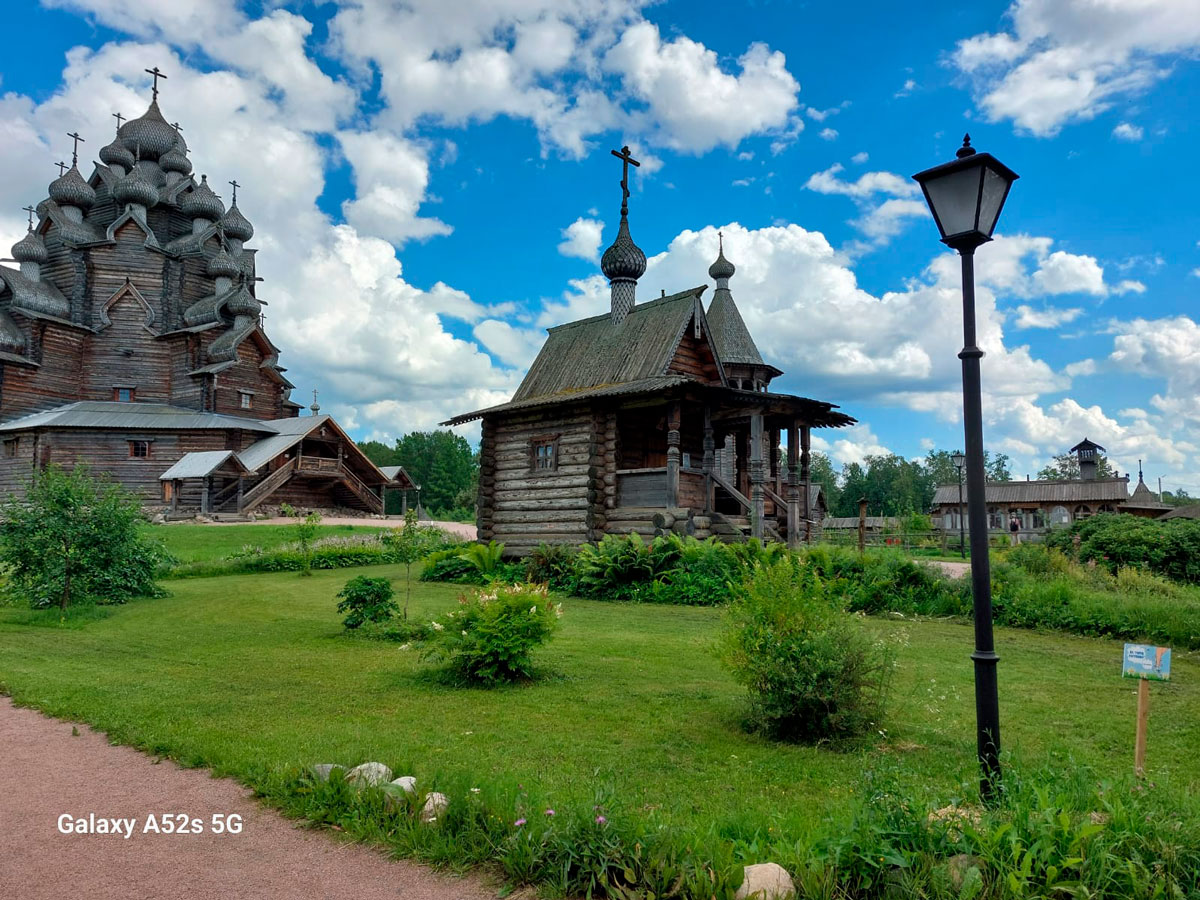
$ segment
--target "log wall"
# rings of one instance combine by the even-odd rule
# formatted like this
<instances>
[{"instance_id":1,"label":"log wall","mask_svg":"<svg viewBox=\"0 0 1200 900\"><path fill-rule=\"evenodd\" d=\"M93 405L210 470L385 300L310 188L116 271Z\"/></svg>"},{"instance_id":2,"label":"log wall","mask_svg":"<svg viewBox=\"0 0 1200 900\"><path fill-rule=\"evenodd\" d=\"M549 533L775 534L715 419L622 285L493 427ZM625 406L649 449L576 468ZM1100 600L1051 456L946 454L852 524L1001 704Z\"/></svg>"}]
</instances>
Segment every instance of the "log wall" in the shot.
<instances>
[{"instance_id":1,"label":"log wall","mask_svg":"<svg viewBox=\"0 0 1200 900\"><path fill-rule=\"evenodd\" d=\"M553 417L532 413L487 422L482 450L480 522L480 538L504 542L506 555L525 555L542 542L580 544L592 538L598 472L594 413L586 408L557 410ZM538 436L558 434L558 465L553 471L535 472L531 466L531 442Z\"/></svg>"},{"instance_id":2,"label":"log wall","mask_svg":"<svg viewBox=\"0 0 1200 900\"><path fill-rule=\"evenodd\" d=\"M107 325L98 317L97 327L102 329L91 338L87 365L82 367L83 395L86 399L112 401L116 385L136 387L135 399L140 402L170 402L170 345L155 340L146 319L154 320L156 314L145 306L131 292L124 292L104 312L111 324Z\"/></svg>"}]
</instances>

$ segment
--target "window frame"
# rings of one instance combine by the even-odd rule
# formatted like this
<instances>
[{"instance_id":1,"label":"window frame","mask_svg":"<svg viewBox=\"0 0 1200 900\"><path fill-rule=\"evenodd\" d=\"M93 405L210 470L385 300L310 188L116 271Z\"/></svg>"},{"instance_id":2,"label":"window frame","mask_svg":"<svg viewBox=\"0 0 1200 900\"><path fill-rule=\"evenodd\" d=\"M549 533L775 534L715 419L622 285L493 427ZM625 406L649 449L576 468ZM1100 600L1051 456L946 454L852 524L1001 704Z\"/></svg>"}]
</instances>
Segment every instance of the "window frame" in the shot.
<instances>
[{"instance_id":1,"label":"window frame","mask_svg":"<svg viewBox=\"0 0 1200 900\"><path fill-rule=\"evenodd\" d=\"M3 441L3 457L11 459L17 457L19 453L19 444L20 438L19 437L8 438Z\"/></svg>"},{"instance_id":2,"label":"window frame","mask_svg":"<svg viewBox=\"0 0 1200 900\"><path fill-rule=\"evenodd\" d=\"M529 469L532 474L547 474L556 472L559 464L559 445L560 433L542 434L531 436L529 444ZM547 448L550 452L544 455L539 453L540 448ZM544 460L548 460L548 465L539 465Z\"/></svg>"},{"instance_id":3,"label":"window frame","mask_svg":"<svg viewBox=\"0 0 1200 900\"><path fill-rule=\"evenodd\" d=\"M253 409L254 392L240 389L237 391L239 399L239 408L247 410Z\"/></svg>"},{"instance_id":4,"label":"window frame","mask_svg":"<svg viewBox=\"0 0 1200 900\"><path fill-rule=\"evenodd\" d=\"M129 459L151 459L153 456L153 441L144 439L128 439L129 451ZM140 453L136 452L140 444L145 447L145 453Z\"/></svg>"},{"instance_id":5,"label":"window frame","mask_svg":"<svg viewBox=\"0 0 1200 900\"><path fill-rule=\"evenodd\" d=\"M112 398L114 402L136 402L136 386L128 385L114 385L113 388ZM128 399L121 399L122 392L128 392Z\"/></svg>"}]
</instances>

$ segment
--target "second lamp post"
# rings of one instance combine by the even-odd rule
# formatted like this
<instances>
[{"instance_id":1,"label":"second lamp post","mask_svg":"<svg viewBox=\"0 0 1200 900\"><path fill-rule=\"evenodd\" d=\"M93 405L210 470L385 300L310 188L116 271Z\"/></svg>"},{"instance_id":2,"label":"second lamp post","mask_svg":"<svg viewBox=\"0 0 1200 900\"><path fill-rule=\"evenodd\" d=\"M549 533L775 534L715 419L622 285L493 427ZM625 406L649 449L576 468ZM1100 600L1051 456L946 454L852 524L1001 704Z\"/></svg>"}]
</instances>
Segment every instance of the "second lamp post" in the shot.
<instances>
[{"instance_id":1,"label":"second lamp post","mask_svg":"<svg viewBox=\"0 0 1200 900\"><path fill-rule=\"evenodd\" d=\"M974 293L974 251L990 239L1012 184L1018 176L989 154L974 151L967 134L955 160L912 176L920 184L944 242L961 255L962 273L964 349L958 354L962 364L967 487L975 641L974 661L977 728L977 749L981 767L981 795L985 801L993 800L1000 784L1000 738L997 671L998 658L994 652L983 437L980 362L984 352L977 346Z\"/></svg>"}]
</instances>

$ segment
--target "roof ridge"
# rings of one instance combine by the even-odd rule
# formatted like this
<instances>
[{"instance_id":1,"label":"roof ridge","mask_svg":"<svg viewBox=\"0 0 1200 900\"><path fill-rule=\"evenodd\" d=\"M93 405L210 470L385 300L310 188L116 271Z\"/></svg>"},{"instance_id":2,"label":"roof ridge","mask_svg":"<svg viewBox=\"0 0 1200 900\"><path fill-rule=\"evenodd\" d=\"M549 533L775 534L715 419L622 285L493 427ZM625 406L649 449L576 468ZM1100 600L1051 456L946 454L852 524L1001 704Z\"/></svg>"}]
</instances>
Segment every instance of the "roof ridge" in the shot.
<instances>
[{"instance_id":1,"label":"roof ridge","mask_svg":"<svg viewBox=\"0 0 1200 900\"><path fill-rule=\"evenodd\" d=\"M661 297L642 303L635 304L627 315L632 316L643 310L685 299L694 299L707 289L707 285L702 285ZM605 312L600 314L564 323L547 328L548 333L556 332L561 330L610 318L612 312Z\"/></svg>"}]
</instances>

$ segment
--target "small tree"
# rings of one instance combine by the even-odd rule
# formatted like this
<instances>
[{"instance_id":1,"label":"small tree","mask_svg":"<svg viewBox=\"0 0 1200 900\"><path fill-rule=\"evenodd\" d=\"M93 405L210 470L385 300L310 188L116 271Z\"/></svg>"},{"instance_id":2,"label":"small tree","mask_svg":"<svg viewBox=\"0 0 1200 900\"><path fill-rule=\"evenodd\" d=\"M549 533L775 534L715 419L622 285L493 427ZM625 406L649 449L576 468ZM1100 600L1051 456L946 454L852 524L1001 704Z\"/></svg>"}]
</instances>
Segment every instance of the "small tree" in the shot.
<instances>
[{"instance_id":1,"label":"small tree","mask_svg":"<svg viewBox=\"0 0 1200 900\"><path fill-rule=\"evenodd\" d=\"M337 606L338 611L347 615L343 622L347 629L355 629L368 622L382 622L392 617L397 610L393 598L393 590L387 579L357 576L346 583L342 591L337 595L340 601Z\"/></svg>"},{"instance_id":2,"label":"small tree","mask_svg":"<svg viewBox=\"0 0 1200 900\"><path fill-rule=\"evenodd\" d=\"M35 609L57 604L64 613L73 601L121 603L131 597L155 593L154 575L159 564L169 557L160 544L145 539L138 529L143 517L138 499L119 485L93 477L86 466L79 465L69 472L54 464L34 474L22 499L11 495L0 510L0 562L8 568L10 592L26 598Z\"/></svg>"},{"instance_id":3,"label":"small tree","mask_svg":"<svg viewBox=\"0 0 1200 900\"><path fill-rule=\"evenodd\" d=\"M407 622L409 605L411 597L411 565L419 559L427 552L427 542L421 534L415 509L409 509L405 516L405 523L401 528L393 530L387 539L394 557L406 566L406 587L403 618Z\"/></svg>"},{"instance_id":4,"label":"small tree","mask_svg":"<svg viewBox=\"0 0 1200 900\"><path fill-rule=\"evenodd\" d=\"M296 519L293 529L302 559L301 576L312 576L312 545L322 518L319 513L312 511L303 516L300 511L287 504L282 504L280 508L283 515Z\"/></svg>"}]
</instances>

